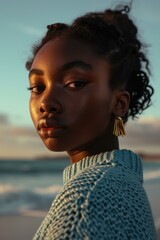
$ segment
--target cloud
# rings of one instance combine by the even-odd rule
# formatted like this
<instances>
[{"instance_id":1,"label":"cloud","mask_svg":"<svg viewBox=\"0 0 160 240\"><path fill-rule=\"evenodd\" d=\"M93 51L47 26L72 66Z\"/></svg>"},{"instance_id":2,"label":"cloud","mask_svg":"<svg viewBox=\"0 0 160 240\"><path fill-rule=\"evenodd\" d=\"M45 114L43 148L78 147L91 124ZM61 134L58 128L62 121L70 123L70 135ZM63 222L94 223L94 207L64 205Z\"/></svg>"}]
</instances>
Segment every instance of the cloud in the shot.
<instances>
[{"instance_id":1,"label":"cloud","mask_svg":"<svg viewBox=\"0 0 160 240\"><path fill-rule=\"evenodd\" d=\"M0 117L0 158L4 157L5 158L9 157L14 158L22 158L20 159L28 158L32 158L36 156L47 155L49 156L64 155L64 152L60 153L54 153L48 150L44 145L33 127L27 126L15 126L12 124L8 124L8 116L1 114ZM142 117L141 120L128 122L126 126L126 135L124 138L120 137L120 148L130 149L137 152L154 153L160 153L160 118Z\"/></svg>"},{"instance_id":2,"label":"cloud","mask_svg":"<svg viewBox=\"0 0 160 240\"><path fill-rule=\"evenodd\" d=\"M3 114L0 114L0 125L8 125L9 123L9 119L8 119L7 115Z\"/></svg>"},{"instance_id":3,"label":"cloud","mask_svg":"<svg viewBox=\"0 0 160 240\"><path fill-rule=\"evenodd\" d=\"M0 114L0 157L1 159L5 158L22 159L31 158L31 159L35 157L44 155L45 156L53 156L51 157L64 155L64 153L63 152L59 153L55 153L48 150L44 145L38 135L34 127L28 126L16 126L12 124L8 124L8 119L7 115Z\"/></svg>"},{"instance_id":4,"label":"cloud","mask_svg":"<svg viewBox=\"0 0 160 240\"><path fill-rule=\"evenodd\" d=\"M24 137L24 135L27 139L28 137L30 138L37 138L36 130L35 130L31 127L23 127L13 126L9 129L8 130L8 134L9 132L10 136L15 137Z\"/></svg>"},{"instance_id":5,"label":"cloud","mask_svg":"<svg viewBox=\"0 0 160 240\"><path fill-rule=\"evenodd\" d=\"M132 150L139 151L149 153L160 153L160 118L146 117L144 117L140 119L140 120L128 123L126 127L126 137L122 138L120 138L120 143L122 148L125 148L127 145L127 148L134 149Z\"/></svg>"}]
</instances>

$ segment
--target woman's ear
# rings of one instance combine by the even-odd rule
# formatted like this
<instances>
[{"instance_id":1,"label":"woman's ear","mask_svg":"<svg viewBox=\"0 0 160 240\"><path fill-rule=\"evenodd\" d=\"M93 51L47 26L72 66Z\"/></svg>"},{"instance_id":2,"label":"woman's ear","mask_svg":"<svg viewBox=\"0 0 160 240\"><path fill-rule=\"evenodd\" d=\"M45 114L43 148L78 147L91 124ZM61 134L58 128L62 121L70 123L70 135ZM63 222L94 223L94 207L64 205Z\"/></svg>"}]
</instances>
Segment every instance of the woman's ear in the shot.
<instances>
[{"instance_id":1,"label":"woman's ear","mask_svg":"<svg viewBox=\"0 0 160 240\"><path fill-rule=\"evenodd\" d=\"M114 98L112 111L115 116L123 117L128 112L130 100L130 96L129 92L128 92L124 90L117 90L115 93Z\"/></svg>"}]
</instances>

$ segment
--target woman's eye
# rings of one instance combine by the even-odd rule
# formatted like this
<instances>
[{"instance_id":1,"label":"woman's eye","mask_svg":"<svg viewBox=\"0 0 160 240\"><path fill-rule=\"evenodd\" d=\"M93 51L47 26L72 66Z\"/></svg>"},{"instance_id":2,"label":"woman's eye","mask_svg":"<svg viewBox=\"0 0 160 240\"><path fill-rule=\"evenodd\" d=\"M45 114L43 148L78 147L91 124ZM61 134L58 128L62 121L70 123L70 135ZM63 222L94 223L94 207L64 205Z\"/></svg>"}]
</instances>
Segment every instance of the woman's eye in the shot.
<instances>
[{"instance_id":1,"label":"woman's eye","mask_svg":"<svg viewBox=\"0 0 160 240\"><path fill-rule=\"evenodd\" d=\"M80 81L76 81L74 82L68 83L66 86L72 89L80 89L84 87L87 83L87 82Z\"/></svg>"},{"instance_id":2,"label":"woman's eye","mask_svg":"<svg viewBox=\"0 0 160 240\"><path fill-rule=\"evenodd\" d=\"M32 92L30 93L34 93L37 94L42 92L43 90L44 92L44 87L42 86L36 86L32 87L29 87L28 90Z\"/></svg>"}]
</instances>

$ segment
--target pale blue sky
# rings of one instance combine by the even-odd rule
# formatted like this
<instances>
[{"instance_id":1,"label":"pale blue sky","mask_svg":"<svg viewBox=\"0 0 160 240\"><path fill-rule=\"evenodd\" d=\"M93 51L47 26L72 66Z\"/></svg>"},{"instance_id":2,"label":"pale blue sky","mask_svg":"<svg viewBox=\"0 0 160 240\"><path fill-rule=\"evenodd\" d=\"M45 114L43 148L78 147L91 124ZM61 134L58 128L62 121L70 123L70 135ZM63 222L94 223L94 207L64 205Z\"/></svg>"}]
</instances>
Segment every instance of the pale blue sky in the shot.
<instances>
[{"instance_id":1,"label":"pale blue sky","mask_svg":"<svg viewBox=\"0 0 160 240\"><path fill-rule=\"evenodd\" d=\"M0 98L0 114L6 114L12 123L18 125L32 125L30 118L28 108L29 93L26 89L28 86L28 73L25 69L24 65L27 58L30 54L32 44L40 38L46 30L46 25L56 22L71 22L76 17L89 11L102 10L109 7L112 7L121 1L97 0L49 0L29 0L25 1L19 0L0 0L0 71L1 75L0 80L1 91ZM160 0L134 0L133 7L131 14L139 27L141 38L150 45L149 52L149 57L151 61L152 79L153 85L155 89L155 93L153 100L154 105L145 112L144 116L151 116L156 117L160 116L160 73L160 62L159 58L160 52Z\"/></svg>"}]
</instances>

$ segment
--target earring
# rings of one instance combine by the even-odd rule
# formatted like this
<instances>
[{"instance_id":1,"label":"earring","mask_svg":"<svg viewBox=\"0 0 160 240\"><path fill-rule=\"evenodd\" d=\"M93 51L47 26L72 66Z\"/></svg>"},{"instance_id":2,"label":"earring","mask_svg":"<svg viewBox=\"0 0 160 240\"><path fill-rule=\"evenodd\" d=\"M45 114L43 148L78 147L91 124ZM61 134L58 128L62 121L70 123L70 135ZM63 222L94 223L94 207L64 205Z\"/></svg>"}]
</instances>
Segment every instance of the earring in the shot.
<instances>
[{"instance_id":1,"label":"earring","mask_svg":"<svg viewBox=\"0 0 160 240\"><path fill-rule=\"evenodd\" d=\"M125 132L125 131L122 118L120 117L116 117L115 120L113 132L114 135L118 136L122 136L122 137L126 135Z\"/></svg>"}]
</instances>

